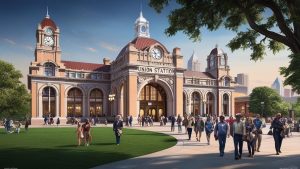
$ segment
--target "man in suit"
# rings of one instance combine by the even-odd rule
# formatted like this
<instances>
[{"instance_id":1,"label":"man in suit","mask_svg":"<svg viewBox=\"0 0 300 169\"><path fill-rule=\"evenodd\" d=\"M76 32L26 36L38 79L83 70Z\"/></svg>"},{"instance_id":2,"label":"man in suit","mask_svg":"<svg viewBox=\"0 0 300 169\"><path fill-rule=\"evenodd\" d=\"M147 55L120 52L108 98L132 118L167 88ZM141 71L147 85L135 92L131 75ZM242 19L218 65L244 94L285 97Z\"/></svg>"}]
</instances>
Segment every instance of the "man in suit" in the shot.
<instances>
[{"instance_id":1,"label":"man in suit","mask_svg":"<svg viewBox=\"0 0 300 169\"><path fill-rule=\"evenodd\" d=\"M117 115L115 120L113 124L113 130L115 134L116 138L116 144L119 145L120 143L120 138L122 134L123 123L122 119L120 115Z\"/></svg>"}]
</instances>

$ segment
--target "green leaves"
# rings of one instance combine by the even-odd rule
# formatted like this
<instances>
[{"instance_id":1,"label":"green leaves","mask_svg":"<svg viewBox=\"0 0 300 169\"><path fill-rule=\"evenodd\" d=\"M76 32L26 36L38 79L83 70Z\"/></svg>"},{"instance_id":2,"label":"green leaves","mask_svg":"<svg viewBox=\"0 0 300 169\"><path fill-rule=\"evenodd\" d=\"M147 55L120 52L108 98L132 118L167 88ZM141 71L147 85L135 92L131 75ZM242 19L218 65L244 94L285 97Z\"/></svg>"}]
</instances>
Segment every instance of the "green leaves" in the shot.
<instances>
[{"instance_id":1,"label":"green leaves","mask_svg":"<svg viewBox=\"0 0 300 169\"><path fill-rule=\"evenodd\" d=\"M289 55L290 60L291 58L290 65L287 67L281 67L280 70L281 75L282 75L286 78L284 82L284 85L291 85L293 90L298 92L299 94L300 92L300 53L296 54L293 54Z\"/></svg>"},{"instance_id":2,"label":"green leaves","mask_svg":"<svg viewBox=\"0 0 300 169\"><path fill-rule=\"evenodd\" d=\"M27 91L25 85L20 82L19 80L22 76L23 75L10 64L0 60L0 118L4 118L2 117L9 118L7 117L12 118L23 119L24 117L29 115L30 111L30 96Z\"/></svg>"}]
</instances>

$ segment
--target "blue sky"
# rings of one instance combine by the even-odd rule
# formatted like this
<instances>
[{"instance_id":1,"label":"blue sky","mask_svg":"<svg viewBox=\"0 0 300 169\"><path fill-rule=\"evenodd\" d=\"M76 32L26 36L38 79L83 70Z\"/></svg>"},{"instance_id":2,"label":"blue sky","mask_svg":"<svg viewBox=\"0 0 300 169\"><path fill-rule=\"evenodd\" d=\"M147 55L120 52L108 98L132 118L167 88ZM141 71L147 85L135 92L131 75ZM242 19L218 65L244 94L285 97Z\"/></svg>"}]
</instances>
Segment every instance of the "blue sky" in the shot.
<instances>
[{"instance_id":1,"label":"blue sky","mask_svg":"<svg viewBox=\"0 0 300 169\"><path fill-rule=\"evenodd\" d=\"M237 73L247 73L250 77L250 87L261 86L265 85L269 87L278 75L278 67L288 65L287 50L275 55L268 51L264 61L255 62L250 60L250 52L239 50L233 53L225 46L235 35L235 33L222 29L211 33L203 28L201 42L195 43L182 33L179 33L172 37L167 37L163 32L168 26L167 16L170 10L174 5L169 6L159 14L149 7L147 0L111 0L107 1L93 0L0 0L0 59L13 63L17 68L22 71L24 77L22 80L25 84L30 62L34 60L35 33L38 23L46 16L46 6L48 6L50 16L55 22L60 29L61 33L60 39L62 52L62 59L67 60L102 63L103 57L109 57L112 61L116 57L121 49L134 38L134 23L139 14L141 1L144 16L150 23L150 31L151 37L159 41L167 47L170 52L175 47L180 47L186 63L194 50L200 58L203 72L206 67L206 57L215 46L216 44L228 54L231 71L231 75L235 77Z\"/></svg>"}]
</instances>

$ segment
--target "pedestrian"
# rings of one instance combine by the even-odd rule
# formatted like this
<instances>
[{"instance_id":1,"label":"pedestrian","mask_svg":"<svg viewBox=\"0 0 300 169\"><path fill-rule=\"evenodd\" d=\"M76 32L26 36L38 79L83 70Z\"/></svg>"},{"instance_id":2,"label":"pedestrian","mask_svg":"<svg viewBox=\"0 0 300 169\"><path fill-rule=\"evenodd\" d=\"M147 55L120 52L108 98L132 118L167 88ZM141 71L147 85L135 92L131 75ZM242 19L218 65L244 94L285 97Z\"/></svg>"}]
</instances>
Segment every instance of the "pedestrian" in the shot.
<instances>
[{"instance_id":1,"label":"pedestrian","mask_svg":"<svg viewBox=\"0 0 300 169\"><path fill-rule=\"evenodd\" d=\"M85 144L85 146L89 146L91 144L92 138L90 131L91 131L91 125L88 119L86 119L85 123L82 125L84 138Z\"/></svg>"},{"instance_id":2,"label":"pedestrian","mask_svg":"<svg viewBox=\"0 0 300 169\"><path fill-rule=\"evenodd\" d=\"M235 120L232 115L228 118L230 119L227 119L227 122L229 126L230 130L230 134L233 138L233 124Z\"/></svg>"},{"instance_id":3,"label":"pedestrian","mask_svg":"<svg viewBox=\"0 0 300 169\"><path fill-rule=\"evenodd\" d=\"M60 122L60 120L61 119L57 118L56 123L57 126L59 126Z\"/></svg>"},{"instance_id":4,"label":"pedestrian","mask_svg":"<svg viewBox=\"0 0 300 169\"><path fill-rule=\"evenodd\" d=\"M200 116L196 116L195 125L194 124L194 129L196 136L196 140L200 142L202 133L204 130L204 123L201 117Z\"/></svg>"},{"instance_id":5,"label":"pedestrian","mask_svg":"<svg viewBox=\"0 0 300 169\"><path fill-rule=\"evenodd\" d=\"M16 126L15 124L16 128L16 133L19 134L20 132L21 126L21 122L17 121L16 122Z\"/></svg>"},{"instance_id":6,"label":"pedestrian","mask_svg":"<svg viewBox=\"0 0 300 169\"><path fill-rule=\"evenodd\" d=\"M84 139L83 129L80 123L78 121L77 126L76 132L78 145L76 146L80 146L81 144L81 140Z\"/></svg>"},{"instance_id":7,"label":"pedestrian","mask_svg":"<svg viewBox=\"0 0 300 169\"><path fill-rule=\"evenodd\" d=\"M178 132L178 133L182 133L182 119L180 115L180 113L177 118Z\"/></svg>"},{"instance_id":8,"label":"pedestrian","mask_svg":"<svg viewBox=\"0 0 300 169\"><path fill-rule=\"evenodd\" d=\"M208 144L209 146L210 144L210 140L211 134L214 130L214 126L213 121L212 121L210 116L208 116L206 121L205 124L205 128L206 136Z\"/></svg>"},{"instance_id":9,"label":"pedestrian","mask_svg":"<svg viewBox=\"0 0 300 169\"><path fill-rule=\"evenodd\" d=\"M170 118L171 122L171 132L174 132L175 130L175 123L176 119L174 115L173 114Z\"/></svg>"},{"instance_id":10,"label":"pedestrian","mask_svg":"<svg viewBox=\"0 0 300 169\"><path fill-rule=\"evenodd\" d=\"M217 140L218 138L219 144L220 157L223 157L224 155L225 146L226 142L226 136L229 137L230 133L229 126L224 120L225 118L222 114L220 117L220 122L217 123L214 131L214 135Z\"/></svg>"},{"instance_id":11,"label":"pedestrian","mask_svg":"<svg viewBox=\"0 0 300 169\"><path fill-rule=\"evenodd\" d=\"M7 120L8 119L4 118L3 123L5 130L5 132L8 132Z\"/></svg>"},{"instance_id":12,"label":"pedestrian","mask_svg":"<svg viewBox=\"0 0 300 169\"><path fill-rule=\"evenodd\" d=\"M235 160L237 160L241 159L242 155L243 147L243 137L245 134L245 126L243 122L241 120L241 115L242 114L238 113L236 115L236 120L233 124L233 134L234 144L235 152L234 150Z\"/></svg>"},{"instance_id":13,"label":"pedestrian","mask_svg":"<svg viewBox=\"0 0 300 169\"><path fill-rule=\"evenodd\" d=\"M29 120L27 118L25 121L25 131L28 132L29 122Z\"/></svg>"},{"instance_id":14,"label":"pedestrian","mask_svg":"<svg viewBox=\"0 0 300 169\"><path fill-rule=\"evenodd\" d=\"M123 121L121 120L121 116L119 115L117 115L115 120L113 124L113 130L115 134L116 138L116 145L119 145L120 143L120 138L122 134L123 125Z\"/></svg>"},{"instance_id":15,"label":"pedestrian","mask_svg":"<svg viewBox=\"0 0 300 169\"><path fill-rule=\"evenodd\" d=\"M132 124L133 118L131 114L129 117L129 126L132 127Z\"/></svg>"},{"instance_id":16,"label":"pedestrian","mask_svg":"<svg viewBox=\"0 0 300 169\"><path fill-rule=\"evenodd\" d=\"M246 120L245 126L246 130L246 138L247 146L249 154L248 157L252 157L253 159L254 155L255 143L257 139L257 136L252 132L257 132L257 130L256 130L254 125L251 119L251 118L248 117Z\"/></svg>"},{"instance_id":17,"label":"pedestrian","mask_svg":"<svg viewBox=\"0 0 300 169\"><path fill-rule=\"evenodd\" d=\"M255 142L255 151L260 152L260 148L262 139L262 129L263 125L262 124L262 119L261 121L260 116L261 115L257 114L255 119L253 121L254 126L256 129L257 134L257 138Z\"/></svg>"},{"instance_id":18,"label":"pedestrian","mask_svg":"<svg viewBox=\"0 0 300 169\"><path fill-rule=\"evenodd\" d=\"M187 134L187 130L188 120L187 116L185 113L183 121L182 122L182 123L185 128L185 134Z\"/></svg>"},{"instance_id":19,"label":"pedestrian","mask_svg":"<svg viewBox=\"0 0 300 169\"><path fill-rule=\"evenodd\" d=\"M143 116L141 117L142 123L142 127L146 126L145 125L145 117Z\"/></svg>"},{"instance_id":20,"label":"pedestrian","mask_svg":"<svg viewBox=\"0 0 300 169\"><path fill-rule=\"evenodd\" d=\"M194 118L192 115L189 115L187 123L187 128L188 136L188 140L191 140L191 136L193 127L195 123Z\"/></svg>"},{"instance_id":21,"label":"pedestrian","mask_svg":"<svg viewBox=\"0 0 300 169\"><path fill-rule=\"evenodd\" d=\"M281 154L281 148L282 142L284 135L284 125L281 120L281 113L277 113L276 117L272 122L270 129L273 129L273 136L275 143L276 156L277 154L278 156L280 152Z\"/></svg>"}]
</instances>

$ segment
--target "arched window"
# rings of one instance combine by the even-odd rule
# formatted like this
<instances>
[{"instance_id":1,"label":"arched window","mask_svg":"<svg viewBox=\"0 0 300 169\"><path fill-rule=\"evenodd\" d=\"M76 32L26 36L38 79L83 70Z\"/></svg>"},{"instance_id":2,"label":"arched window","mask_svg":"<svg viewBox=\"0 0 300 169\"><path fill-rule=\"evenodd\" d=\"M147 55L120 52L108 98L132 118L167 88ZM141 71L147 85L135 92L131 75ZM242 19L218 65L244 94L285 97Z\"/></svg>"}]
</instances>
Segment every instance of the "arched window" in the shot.
<instances>
[{"instance_id":1,"label":"arched window","mask_svg":"<svg viewBox=\"0 0 300 169\"><path fill-rule=\"evenodd\" d=\"M77 88L73 88L69 90L67 100L67 116L70 117L82 117L82 107L83 95L80 89Z\"/></svg>"},{"instance_id":2,"label":"arched window","mask_svg":"<svg viewBox=\"0 0 300 169\"><path fill-rule=\"evenodd\" d=\"M56 92L54 88L52 87L45 87L42 92L42 96L43 112L43 117L47 116L54 117L55 117L56 113Z\"/></svg>"},{"instance_id":3,"label":"arched window","mask_svg":"<svg viewBox=\"0 0 300 169\"><path fill-rule=\"evenodd\" d=\"M193 92L192 95L191 105L192 107L192 113L191 111L192 115L193 115L195 116L200 114L200 94L196 92Z\"/></svg>"},{"instance_id":4,"label":"arched window","mask_svg":"<svg viewBox=\"0 0 300 169\"><path fill-rule=\"evenodd\" d=\"M214 109L215 102L214 95L210 92L208 92L206 98L207 98L206 102L207 106L206 107L206 111L207 115L210 115L211 116L215 114Z\"/></svg>"},{"instance_id":5,"label":"arched window","mask_svg":"<svg viewBox=\"0 0 300 169\"><path fill-rule=\"evenodd\" d=\"M230 85L230 78L226 77L224 79L224 86L225 86L229 87Z\"/></svg>"},{"instance_id":6,"label":"arched window","mask_svg":"<svg viewBox=\"0 0 300 169\"><path fill-rule=\"evenodd\" d=\"M228 94L224 94L223 97L223 112L225 116L228 116L229 114L229 98Z\"/></svg>"},{"instance_id":7,"label":"arched window","mask_svg":"<svg viewBox=\"0 0 300 169\"><path fill-rule=\"evenodd\" d=\"M90 117L96 117L103 116L103 94L101 90L99 89L93 89L90 94Z\"/></svg>"},{"instance_id":8,"label":"arched window","mask_svg":"<svg viewBox=\"0 0 300 169\"><path fill-rule=\"evenodd\" d=\"M52 63L48 62L44 64L44 75L47 76L55 76L55 65Z\"/></svg>"},{"instance_id":9,"label":"arched window","mask_svg":"<svg viewBox=\"0 0 300 169\"><path fill-rule=\"evenodd\" d=\"M186 110L186 95L183 91L183 114L185 115L187 113Z\"/></svg>"}]
</instances>

